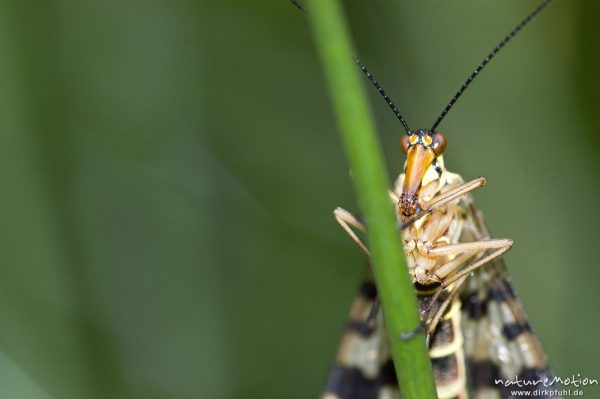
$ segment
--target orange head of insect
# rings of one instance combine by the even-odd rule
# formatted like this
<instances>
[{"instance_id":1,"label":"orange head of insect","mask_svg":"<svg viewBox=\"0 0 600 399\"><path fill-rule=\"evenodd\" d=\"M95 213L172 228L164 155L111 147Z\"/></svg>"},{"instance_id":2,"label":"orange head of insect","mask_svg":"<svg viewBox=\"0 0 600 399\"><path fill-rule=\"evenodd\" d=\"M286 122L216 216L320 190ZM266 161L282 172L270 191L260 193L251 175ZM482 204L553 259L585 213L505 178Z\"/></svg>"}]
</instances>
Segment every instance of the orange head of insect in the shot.
<instances>
[{"instance_id":1,"label":"orange head of insect","mask_svg":"<svg viewBox=\"0 0 600 399\"><path fill-rule=\"evenodd\" d=\"M404 135L401 140L401 147L407 156L404 173L405 175L400 200L398 205L400 214L403 218L410 219L421 210L419 201L421 188L428 184L434 180L439 180L443 172L441 156L446 146L446 140L442 134L438 132L432 132L421 128L420 130Z\"/></svg>"}]
</instances>

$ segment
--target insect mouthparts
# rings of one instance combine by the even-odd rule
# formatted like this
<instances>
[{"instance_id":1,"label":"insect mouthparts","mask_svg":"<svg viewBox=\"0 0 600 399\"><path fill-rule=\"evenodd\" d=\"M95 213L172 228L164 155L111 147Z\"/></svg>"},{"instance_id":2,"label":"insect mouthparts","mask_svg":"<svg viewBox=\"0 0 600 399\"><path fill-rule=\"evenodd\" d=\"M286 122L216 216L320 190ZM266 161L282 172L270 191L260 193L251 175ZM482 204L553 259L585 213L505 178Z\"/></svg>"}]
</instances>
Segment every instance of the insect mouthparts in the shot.
<instances>
[{"instance_id":1,"label":"insect mouthparts","mask_svg":"<svg viewBox=\"0 0 600 399\"><path fill-rule=\"evenodd\" d=\"M418 201L418 195L414 193L408 193L404 192L400 195L400 199L398 205L400 213L406 218L410 218L416 214L418 210L419 206Z\"/></svg>"}]
</instances>

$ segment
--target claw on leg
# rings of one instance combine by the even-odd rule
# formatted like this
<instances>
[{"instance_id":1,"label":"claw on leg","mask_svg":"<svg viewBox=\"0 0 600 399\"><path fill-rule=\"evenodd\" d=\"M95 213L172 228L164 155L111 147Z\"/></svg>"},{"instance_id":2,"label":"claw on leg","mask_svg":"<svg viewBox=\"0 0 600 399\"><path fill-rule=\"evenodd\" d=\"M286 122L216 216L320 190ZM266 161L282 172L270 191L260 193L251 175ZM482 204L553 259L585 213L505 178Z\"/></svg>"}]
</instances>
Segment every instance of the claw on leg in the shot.
<instances>
[{"instance_id":1,"label":"claw on leg","mask_svg":"<svg viewBox=\"0 0 600 399\"><path fill-rule=\"evenodd\" d=\"M419 324L414 330L400 334L400 339L404 341L408 341L412 339L418 335L425 332L425 326L423 322L420 322Z\"/></svg>"}]
</instances>

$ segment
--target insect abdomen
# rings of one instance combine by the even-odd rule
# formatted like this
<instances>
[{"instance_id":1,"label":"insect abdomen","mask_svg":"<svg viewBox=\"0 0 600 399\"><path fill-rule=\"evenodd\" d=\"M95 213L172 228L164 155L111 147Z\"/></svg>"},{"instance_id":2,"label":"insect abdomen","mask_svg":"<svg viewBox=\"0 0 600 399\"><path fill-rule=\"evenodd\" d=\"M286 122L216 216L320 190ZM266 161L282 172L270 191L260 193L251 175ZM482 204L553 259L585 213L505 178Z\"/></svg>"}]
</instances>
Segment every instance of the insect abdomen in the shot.
<instances>
[{"instance_id":1,"label":"insect abdomen","mask_svg":"<svg viewBox=\"0 0 600 399\"><path fill-rule=\"evenodd\" d=\"M461 304L459 300L455 299L436 328L435 332L428 337L429 347L429 353L431 360L433 373L436 384L437 393L439 399L465 399L469 397L466 390L466 379L465 360L463 346L463 334L460 326L461 320ZM422 309L430 307L431 292L421 292L417 290L419 301Z\"/></svg>"}]
</instances>

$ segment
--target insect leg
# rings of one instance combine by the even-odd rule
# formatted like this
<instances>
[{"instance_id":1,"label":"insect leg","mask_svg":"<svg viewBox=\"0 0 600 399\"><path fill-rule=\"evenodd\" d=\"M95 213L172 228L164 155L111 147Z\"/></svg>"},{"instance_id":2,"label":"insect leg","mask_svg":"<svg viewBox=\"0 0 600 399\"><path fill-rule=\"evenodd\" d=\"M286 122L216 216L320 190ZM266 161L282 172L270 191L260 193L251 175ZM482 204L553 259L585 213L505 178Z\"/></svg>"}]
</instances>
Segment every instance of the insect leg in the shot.
<instances>
[{"instance_id":1,"label":"insect leg","mask_svg":"<svg viewBox=\"0 0 600 399\"><path fill-rule=\"evenodd\" d=\"M400 339L407 341L412 339L421 333L426 332L425 324L421 321L418 326L418 327L411 331L405 333L401 333L400 335Z\"/></svg>"},{"instance_id":2,"label":"insect leg","mask_svg":"<svg viewBox=\"0 0 600 399\"><path fill-rule=\"evenodd\" d=\"M421 248L430 256L439 256L456 254L477 253L489 250L495 250L495 251L458 271L456 270L459 264L451 261L439 267L434 271L435 275L441 279L442 286L446 287L490 261L498 257L510 249L513 243L511 239L492 239L472 242L452 244L431 248Z\"/></svg>"},{"instance_id":3,"label":"insect leg","mask_svg":"<svg viewBox=\"0 0 600 399\"><path fill-rule=\"evenodd\" d=\"M436 293L431 299L431 303L425 313L426 317L424 319L416 329L407 333L401 335L401 339L406 340L410 339L422 332L425 332L428 340L445 314L448 307L459 292L460 288L467 278L467 276L465 276L457 282L451 289L448 295L443 299L441 305L436 307L436 305L441 296L446 290L447 287L440 286ZM466 258L467 259L473 256L470 253Z\"/></svg>"},{"instance_id":4,"label":"insect leg","mask_svg":"<svg viewBox=\"0 0 600 399\"><path fill-rule=\"evenodd\" d=\"M478 188L483 186L486 182L485 178L481 177L468 182L464 183L441 194L435 197L431 200L424 206L425 212L429 213L434 210L442 207L446 205L450 202Z\"/></svg>"},{"instance_id":5,"label":"insect leg","mask_svg":"<svg viewBox=\"0 0 600 399\"><path fill-rule=\"evenodd\" d=\"M435 197L425 204L422 211L402 226L403 228L437 209L444 207L450 202L478 188L483 186L486 182L485 178L481 177L465 183L463 183ZM400 197L397 194L390 192L390 196L393 200Z\"/></svg>"},{"instance_id":6,"label":"insect leg","mask_svg":"<svg viewBox=\"0 0 600 399\"><path fill-rule=\"evenodd\" d=\"M445 266L455 269L464 264L471 258L476 254L470 253L465 253L457 256L453 259L442 266L447 267ZM426 309L426 314L430 315L429 314L437 312L437 310L434 311L434 307L442 294L447 287L440 286L435 294L432 296L430 304L427 310ZM426 319L426 321L430 319L429 315ZM443 302L447 300L446 297ZM456 284L455 287L458 285L460 284Z\"/></svg>"},{"instance_id":7,"label":"insect leg","mask_svg":"<svg viewBox=\"0 0 600 399\"><path fill-rule=\"evenodd\" d=\"M460 292L460 288L464 283L467 279L468 276L464 276L459 279L453 287L449 295L444 299L442 303L439 307L435 309L433 316L428 314L426 321L424 322L425 330L428 336L434 332L437 326L442 319L448 307L452 302L456 296ZM435 303L439 297L446 287L440 287L438 293L432 298L432 302L431 309L433 312L433 307Z\"/></svg>"},{"instance_id":8,"label":"insect leg","mask_svg":"<svg viewBox=\"0 0 600 399\"><path fill-rule=\"evenodd\" d=\"M440 289L432 299L430 310L428 311L434 315L429 315L425 320L426 331L429 333L433 332L444 315L447 308L458 293L460 287L466 280L470 273L488 262L509 250L512 245L512 240L506 239L494 239L473 242L452 244L429 249L425 249L428 255L439 256L459 254L456 258L440 266L434 271L435 275L442 279ZM435 308L434 307L442 292L454 283L450 290L452 290L439 307ZM478 259L473 263L465 267L460 271L456 273L456 269L468 261L473 255L479 255ZM496 249L494 252L484 257L480 257L484 252L491 249Z\"/></svg>"},{"instance_id":9,"label":"insect leg","mask_svg":"<svg viewBox=\"0 0 600 399\"><path fill-rule=\"evenodd\" d=\"M370 255L370 253L366 246L360 237L356 233L352 228L353 227L365 232L365 226L353 215L349 212L342 208L339 207L334 210L334 216L336 220L340 225L367 255Z\"/></svg>"},{"instance_id":10,"label":"insect leg","mask_svg":"<svg viewBox=\"0 0 600 399\"><path fill-rule=\"evenodd\" d=\"M506 250L510 249L513 242L509 239L488 239L476 241L456 243L454 244L447 244L435 246L431 246L426 243L420 243L416 245L419 251L427 256L432 257L452 255L458 255L470 253L474 254L488 250L507 247ZM442 269L452 262L449 262L437 268L436 271ZM449 271L438 277L442 278L453 270L449 270Z\"/></svg>"},{"instance_id":11,"label":"insect leg","mask_svg":"<svg viewBox=\"0 0 600 399\"><path fill-rule=\"evenodd\" d=\"M378 315L381 303L380 302L379 296L377 296L374 300L373 304L370 311L366 321L367 327L368 325L371 329L375 328L376 319Z\"/></svg>"}]
</instances>

